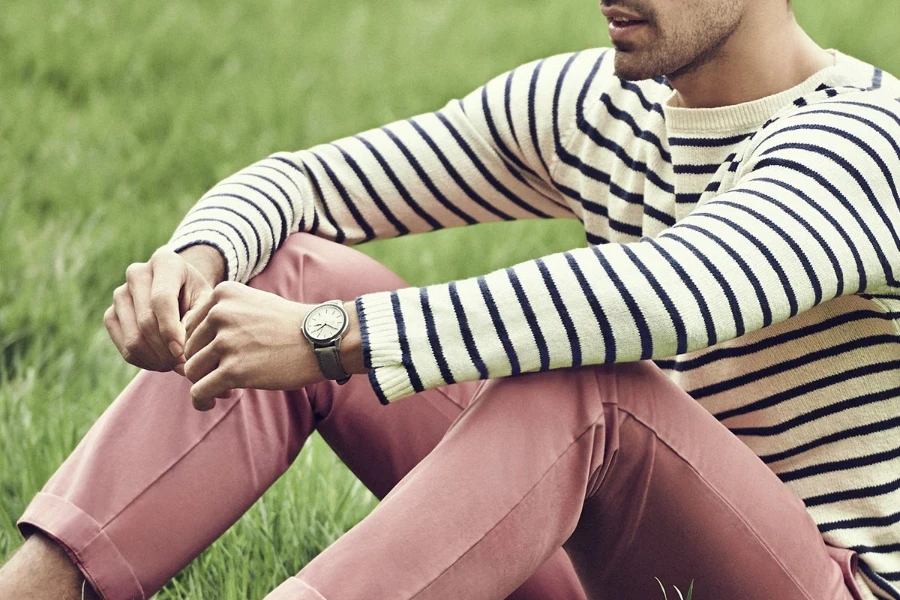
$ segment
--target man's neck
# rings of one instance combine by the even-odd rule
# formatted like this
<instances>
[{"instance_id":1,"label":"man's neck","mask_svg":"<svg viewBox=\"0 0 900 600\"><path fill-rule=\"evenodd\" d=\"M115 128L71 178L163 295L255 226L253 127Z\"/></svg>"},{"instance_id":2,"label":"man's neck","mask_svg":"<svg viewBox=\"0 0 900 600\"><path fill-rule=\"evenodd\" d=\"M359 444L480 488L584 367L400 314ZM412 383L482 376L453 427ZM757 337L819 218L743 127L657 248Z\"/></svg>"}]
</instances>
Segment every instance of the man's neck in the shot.
<instances>
[{"instance_id":1,"label":"man's neck","mask_svg":"<svg viewBox=\"0 0 900 600\"><path fill-rule=\"evenodd\" d=\"M677 92L673 99L678 105L691 108L709 108L733 105L755 100L781 92L801 83L823 68L833 64L833 56L818 46L800 27L791 14L782 20L773 18L770 13L748 16L713 59L691 72L668 79Z\"/></svg>"}]
</instances>

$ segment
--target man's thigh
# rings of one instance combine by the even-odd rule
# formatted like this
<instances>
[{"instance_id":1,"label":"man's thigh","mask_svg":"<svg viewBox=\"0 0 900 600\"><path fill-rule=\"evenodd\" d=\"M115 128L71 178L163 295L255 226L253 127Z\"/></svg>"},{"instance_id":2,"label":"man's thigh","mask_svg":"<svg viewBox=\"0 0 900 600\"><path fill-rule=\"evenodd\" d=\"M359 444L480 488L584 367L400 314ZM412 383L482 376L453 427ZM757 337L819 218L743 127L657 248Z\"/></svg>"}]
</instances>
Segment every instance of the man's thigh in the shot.
<instances>
[{"instance_id":1,"label":"man's thigh","mask_svg":"<svg viewBox=\"0 0 900 600\"><path fill-rule=\"evenodd\" d=\"M669 597L676 597L673 585L685 592L693 580L696 598L740 598L744 600L851 600L841 568L825 544L803 503L753 452L653 364L648 362L614 366L616 376L598 378L605 386L607 423L615 421L615 455L602 477L592 481L578 527L565 546L590 597L641 600L664 597L655 576L666 585Z\"/></svg>"}]
</instances>

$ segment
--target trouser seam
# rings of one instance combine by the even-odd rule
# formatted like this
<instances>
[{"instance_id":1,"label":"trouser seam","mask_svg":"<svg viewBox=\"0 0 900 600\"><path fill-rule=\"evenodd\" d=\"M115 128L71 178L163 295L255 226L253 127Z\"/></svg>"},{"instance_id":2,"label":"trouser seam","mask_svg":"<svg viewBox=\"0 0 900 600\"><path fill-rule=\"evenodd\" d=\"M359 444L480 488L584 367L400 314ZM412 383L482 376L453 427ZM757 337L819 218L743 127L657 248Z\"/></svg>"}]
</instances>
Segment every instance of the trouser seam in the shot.
<instances>
[{"instance_id":1,"label":"trouser seam","mask_svg":"<svg viewBox=\"0 0 900 600\"><path fill-rule=\"evenodd\" d=\"M504 516L500 519L481 536L476 540L451 563L429 582L411 596L410 600L420 596L423 593L452 568L470 551L480 543L492 532L506 520L547 476L559 462L563 458L575 447L582 438L593 430L596 424L596 420L582 433L576 437L556 459L552 462L541 476L507 512Z\"/></svg>"},{"instance_id":2,"label":"trouser seam","mask_svg":"<svg viewBox=\"0 0 900 600\"><path fill-rule=\"evenodd\" d=\"M102 530L107 528L135 502L140 498L158 481L176 466L191 452L216 429L221 422L225 420L238 405L241 401L243 397L239 397L205 433L200 437L183 452L168 466L161 472L144 486L129 502L113 515L101 528Z\"/></svg>"},{"instance_id":3,"label":"trouser seam","mask_svg":"<svg viewBox=\"0 0 900 600\"><path fill-rule=\"evenodd\" d=\"M632 417L637 422L644 426L661 444L667 448L694 472L705 487L713 493L736 516L750 533L772 558L779 567L807 600L814 600L799 583L791 572L785 566L781 560L762 539L746 520L743 515L729 500L707 481L689 460L664 439L645 421L628 409L618 405L618 409ZM736 437L736 442L741 443Z\"/></svg>"}]
</instances>

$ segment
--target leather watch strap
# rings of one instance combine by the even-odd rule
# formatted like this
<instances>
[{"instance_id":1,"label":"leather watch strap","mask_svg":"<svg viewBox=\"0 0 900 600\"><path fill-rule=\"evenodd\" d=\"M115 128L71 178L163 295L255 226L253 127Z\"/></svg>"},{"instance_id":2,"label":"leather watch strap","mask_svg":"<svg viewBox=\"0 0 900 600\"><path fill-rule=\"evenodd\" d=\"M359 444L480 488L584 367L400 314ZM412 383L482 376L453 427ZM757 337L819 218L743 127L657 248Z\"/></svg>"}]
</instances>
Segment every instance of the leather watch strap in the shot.
<instances>
[{"instance_id":1,"label":"leather watch strap","mask_svg":"<svg viewBox=\"0 0 900 600\"><path fill-rule=\"evenodd\" d=\"M351 377L343 369L340 363L339 356L339 346L326 346L324 347L315 347L314 350L318 364L323 375L328 379L336 380L340 384L344 383Z\"/></svg>"}]
</instances>

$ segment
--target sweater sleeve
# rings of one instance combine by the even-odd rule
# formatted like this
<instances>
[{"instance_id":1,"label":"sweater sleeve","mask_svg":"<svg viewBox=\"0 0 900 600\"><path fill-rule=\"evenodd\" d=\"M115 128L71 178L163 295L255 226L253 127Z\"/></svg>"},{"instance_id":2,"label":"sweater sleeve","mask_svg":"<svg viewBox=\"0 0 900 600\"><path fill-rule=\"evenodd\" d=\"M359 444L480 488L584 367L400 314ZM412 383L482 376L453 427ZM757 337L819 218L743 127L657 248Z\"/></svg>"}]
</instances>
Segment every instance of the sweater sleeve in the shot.
<instances>
[{"instance_id":1,"label":"sweater sleeve","mask_svg":"<svg viewBox=\"0 0 900 600\"><path fill-rule=\"evenodd\" d=\"M364 295L356 300L363 322L364 356L374 388L384 403L436 385L573 366L663 358L711 346L784 320L840 295L898 289L894 269L900 268L900 200L896 182L900 180L900 103L873 94L853 93L801 109L767 126L740 165L730 190L704 198L694 211L654 238L644 237L636 242L595 246L554 254L478 277L445 284Z\"/></svg>"},{"instance_id":2,"label":"sweater sleeve","mask_svg":"<svg viewBox=\"0 0 900 600\"><path fill-rule=\"evenodd\" d=\"M245 282L261 271L290 233L304 231L344 244L348 244L489 221L529 218L572 218L577 205L571 206L555 185L551 177L560 135L551 133L558 122L573 122L576 102L582 99L584 81L595 73L601 50L573 55L563 55L530 63L497 77L460 100L451 101L441 109L356 135L296 152L279 152L250 166L219 182L190 209L167 245L176 251L199 243L215 246L227 261L227 279Z\"/></svg>"}]
</instances>

